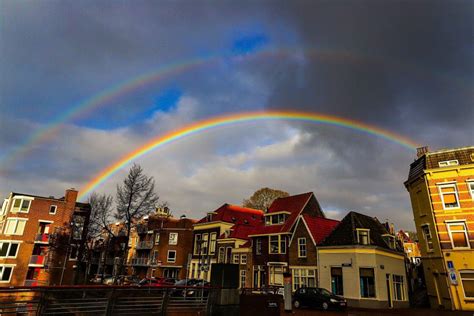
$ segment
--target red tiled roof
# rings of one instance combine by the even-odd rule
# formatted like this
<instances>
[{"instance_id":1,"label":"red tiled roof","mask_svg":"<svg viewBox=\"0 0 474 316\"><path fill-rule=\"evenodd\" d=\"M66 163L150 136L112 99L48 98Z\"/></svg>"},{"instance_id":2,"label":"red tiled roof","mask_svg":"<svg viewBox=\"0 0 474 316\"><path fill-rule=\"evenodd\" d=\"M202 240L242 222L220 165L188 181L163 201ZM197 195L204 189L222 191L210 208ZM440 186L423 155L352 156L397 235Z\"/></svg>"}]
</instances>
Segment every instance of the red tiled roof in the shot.
<instances>
[{"instance_id":1,"label":"red tiled roof","mask_svg":"<svg viewBox=\"0 0 474 316\"><path fill-rule=\"evenodd\" d=\"M263 211L254 209L237 206L236 205L224 204L213 212L212 218L209 220L208 216L205 217L198 221L198 224L203 223L213 222L220 221L231 223L240 224L247 224L253 226L257 225L258 223L262 223L263 219Z\"/></svg>"},{"instance_id":2,"label":"red tiled roof","mask_svg":"<svg viewBox=\"0 0 474 316\"><path fill-rule=\"evenodd\" d=\"M311 192L280 198L275 199L269 208L267 213L272 213L276 212L285 211L292 213L301 211L308 201L312 195L312 192Z\"/></svg>"},{"instance_id":3,"label":"red tiled roof","mask_svg":"<svg viewBox=\"0 0 474 316\"><path fill-rule=\"evenodd\" d=\"M341 221L324 218L318 217L313 217L305 214L303 217L314 240L318 244L324 240L334 229Z\"/></svg>"},{"instance_id":4,"label":"red tiled roof","mask_svg":"<svg viewBox=\"0 0 474 316\"><path fill-rule=\"evenodd\" d=\"M280 225L273 225L256 227L252 233L250 235L272 234L274 234L282 232L286 232L282 230L285 225L286 224L282 224Z\"/></svg>"},{"instance_id":5,"label":"red tiled roof","mask_svg":"<svg viewBox=\"0 0 474 316\"><path fill-rule=\"evenodd\" d=\"M255 232L257 226L243 225L237 224L239 225L235 225L231 228L231 232L228 237L229 238L235 238L248 240L249 238L248 236Z\"/></svg>"}]
</instances>

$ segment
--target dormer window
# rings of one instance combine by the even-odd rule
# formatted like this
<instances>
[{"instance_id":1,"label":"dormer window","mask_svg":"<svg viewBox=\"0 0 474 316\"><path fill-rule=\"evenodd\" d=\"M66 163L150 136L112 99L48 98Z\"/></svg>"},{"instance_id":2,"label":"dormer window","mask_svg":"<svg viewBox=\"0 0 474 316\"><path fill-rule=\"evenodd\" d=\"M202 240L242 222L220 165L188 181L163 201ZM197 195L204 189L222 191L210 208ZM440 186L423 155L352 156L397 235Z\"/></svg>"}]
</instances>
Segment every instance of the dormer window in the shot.
<instances>
[{"instance_id":1,"label":"dormer window","mask_svg":"<svg viewBox=\"0 0 474 316\"><path fill-rule=\"evenodd\" d=\"M265 224L268 225L275 225L284 224L288 216L289 215L285 213L271 214L265 215Z\"/></svg>"},{"instance_id":2,"label":"dormer window","mask_svg":"<svg viewBox=\"0 0 474 316\"><path fill-rule=\"evenodd\" d=\"M384 240L391 249L395 249L396 247L395 241L395 237L393 235L387 234L382 235L382 236Z\"/></svg>"},{"instance_id":3,"label":"dormer window","mask_svg":"<svg viewBox=\"0 0 474 316\"><path fill-rule=\"evenodd\" d=\"M363 229L357 228L357 238L358 244L365 245L369 245L370 243L370 230L368 229Z\"/></svg>"},{"instance_id":4,"label":"dormer window","mask_svg":"<svg viewBox=\"0 0 474 316\"><path fill-rule=\"evenodd\" d=\"M438 162L439 167L444 167L456 165L460 165L459 164L458 160L448 160L446 161L442 161Z\"/></svg>"}]
</instances>

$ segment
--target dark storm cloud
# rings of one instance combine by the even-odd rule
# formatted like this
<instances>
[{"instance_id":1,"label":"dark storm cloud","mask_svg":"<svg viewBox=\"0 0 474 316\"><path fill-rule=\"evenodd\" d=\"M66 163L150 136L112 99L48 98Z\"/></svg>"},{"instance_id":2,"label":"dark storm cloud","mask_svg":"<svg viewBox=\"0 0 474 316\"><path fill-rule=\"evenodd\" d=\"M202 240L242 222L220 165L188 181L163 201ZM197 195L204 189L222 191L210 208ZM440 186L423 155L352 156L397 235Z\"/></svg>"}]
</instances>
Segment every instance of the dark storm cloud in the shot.
<instances>
[{"instance_id":1,"label":"dark storm cloud","mask_svg":"<svg viewBox=\"0 0 474 316\"><path fill-rule=\"evenodd\" d=\"M348 60L321 60L308 58L306 65L288 69L286 78L277 80L268 103L273 107L286 107L289 103L301 109L335 114L368 122L389 128L435 146L447 146L466 145L473 140L473 79L474 69L472 35L473 7L470 1L435 2L431 1L398 2L394 1L345 1L312 3L303 1L297 3L293 2L283 10L276 10L276 15L285 16L292 21L301 37L301 47L315 47L348 53ZM431 134L435 127L442 127L448 135L452 132L454 137L456 130L465 130L465 137L439 140ZM304 80L298 80L302 71Z\"/></svg>"}]
</instances>

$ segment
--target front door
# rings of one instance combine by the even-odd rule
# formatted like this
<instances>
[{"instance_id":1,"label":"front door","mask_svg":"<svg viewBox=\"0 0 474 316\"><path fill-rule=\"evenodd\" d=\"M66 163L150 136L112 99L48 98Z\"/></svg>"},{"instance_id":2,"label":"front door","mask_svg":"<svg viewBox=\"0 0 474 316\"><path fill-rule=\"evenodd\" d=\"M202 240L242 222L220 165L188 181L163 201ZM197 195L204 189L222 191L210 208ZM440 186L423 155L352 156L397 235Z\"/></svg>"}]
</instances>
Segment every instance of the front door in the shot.
<instances>
[{"instance_id":1,"label":"front door","mask_svg":"<svg viewBox=\"0 0 474 316\"><path fill-rule=\"evenodd\" d=\"M386 274L386 282L387 292L388 304L389 308L392 308L393 306L392 296L391 293L390 278L390 274Z\"/></svg>"}]
</instances>

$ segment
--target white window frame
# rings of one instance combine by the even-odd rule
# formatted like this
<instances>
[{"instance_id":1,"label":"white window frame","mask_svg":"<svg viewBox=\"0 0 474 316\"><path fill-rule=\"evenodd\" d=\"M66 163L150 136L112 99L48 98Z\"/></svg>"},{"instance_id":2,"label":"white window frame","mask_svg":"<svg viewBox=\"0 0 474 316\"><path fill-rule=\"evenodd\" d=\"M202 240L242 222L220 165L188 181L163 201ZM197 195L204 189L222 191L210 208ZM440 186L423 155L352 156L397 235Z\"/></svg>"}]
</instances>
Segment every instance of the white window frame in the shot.
<instances>
[{"instance_id":1,"label":"white window frame","mask_svg":"<svg viewBox=\"0 0 474 316\"><path fill-rule=\"evenodd\" d=\"M472 199L474 200L474 180L470 180L466 181L467 183L468 190L470 193Z\"/></svg>"},{"instance_id":2,"label":"white window frame","mask_svg":"<svg viewBox=\"0 0 474 316\"><path fill-rule=\"evenodd\" d=\"M12 202L11 213L29 213L33 199L34 198L23 196L17 196L13 198ZM21 209L24 201L29 201L29 203L28 207L26 211L22 211ZM18 210L15 210L15 202L16 200L20 200L20 206Z\"/></svg>"},{"instance_id":3,"label":"white window frame","mask_svg":"<svg viewBox=\"0 0 474 316\"><path fill-rule=\"evenodd\" d=\"M427 252L433 252L434 250L433 236L431 231L430 224L428 223L423 223L425 224L421 224L420 226L422 233L424 239L426 244L426 248ZM425 225L428 229L429 235L432 247L431 249L429 246L429 242L427 237L428 237L423 228Z\"/></svg>"},{"instance_id":4,"label":"white window frame","mask_svg":"<svg viewBox=\"0 0 474 316\"><path fill-rule=\"evenodd\" d=\"M256 255L261 255L262 253L262 239L258 238L255 242L256 242Z\"/></svg>"},{"instance_id":5,"label":"white window frame","mask_svg":"<svg viewBox=\"0 0 474 316\"><path fill-rule=\"evenodd\" d=\"M5 256L0 256L0 259L16 259L20 249L20 244L22 243L21 241L17 241L5 240L4 241L0 240L0 249L3 245L4 244L9 244L7 251ZM16 251L15 256L10 256L8 255L10 251L12 244L17 244L18 246Z\"/></svg>"},{"instance_id":6,"label":"white window frame","mask_svg":"<svg viewBox=\"0 0 474 316\"><path fill-rule=\"evenodd\" d=\"M178 243L178 235L179 237L178 233L174 232L170 232L169 235L168 244L171 245L177 245ZM175 236L173 240L173 243L172 240L172 236Z\"/></svg>"},{"instance_id":7,"label":"white window frame","mask_svg":"<svg viewBox=\"0 0 474 316\"><path fill-rule=\"evenodd\" d=\"M370 229L362 228L356 228L357 234L357 240L358 244L363 245L370 245ZM362 244L360 240L360 232L367 232L367 244Z\"/></svg>"},{"instance_id":8,"label":"white window frame","mask_svg":"<svg viewBox=\"0 0 474 316\"><path fill-rule=\"evenodd\" d=\"M450 239L451 243L453 249L470 249L470 243L468 231L467 227L466 222L465 220L451 220L449 221L445 221ZM452 235L453 232L458 233L463 232L466 240L467 246L465 247L455 247ZM463 231L457 230L453 231L451 228L451 225L461 225L465 228L464 229Z\"/></svg>"},{"instance_id":9,"label":"white window frame","mask_svg":"<svg viewBox=\"0 0 474 316\"><path fill-rule=\"evenodd\" d=\"M22 236L26 227L26 226L28 219L26 218L12 217L6 218L4 230L4 235L11 236L15 235L18 236ZM15 232L18 228L18 223L21 221L25 222L25 224L21 233L7 233L7 228L9 228L8 222L10 221L16 221L16 225Z\"/></svg>"},{"instance_id":10,"label":"white window frame","mask_svg":"<svg viewBox=\"0 0 474 316\"><path fill-rule=\"evenodd\" d=\"M155 245L159 245L160 241L160 232L156 232L155 234L154 243Z\"/></svg>"},{"instance_id":11,"label":"white window frame","mask_svg":"<svg viewBox=\"0 0 474 316\"><path fill-rule=\"evenodd\" d=\"M300 238L298 238L298 258L306 258L307 256L307 245L306 238L304 237ZM304 247L304 254L301 252L303 252L301 248Z\"/></svg>"},{"instance_id":12,"label":"white window frame","mask_svg":"<svg viewBox=\"0 0 474 316\"><path fill-rule=\"evenodd\" d=\"M0 268L1 267L3 268L0 273L0 283L9 283L11 282L11 278L14 273L14 269L16 266L16 264L0 264ZM8 280L2 280L4 271L4 268L11 268L11 272Z\"/></svg>"},{"instance_id":13,"label":"white window frame","mask_svg":"<svg viewBox=\"0 0 474 316\"><path fill-rule=\"evenodd\" d=\"M176 263L177 255L177 251L175 250L168 250L167 255L167 262L170 263ZM169 258L170 253L174 252L172 253L174 253L174 260L170 261L170 256Z\"/></svg>"},{"instance_id":14,"label":"white window frame","mask_svg":"<svg viewBox=\"0 0 474 316\"><path fill-rule=\"evenodd\" d=\"M241 254L240 259L240 264L247 264L247 254Z\"/></svg>"},{"instance_id":15,"label":"white window frame","mask_svg":"<svg viewBox=\"0 0 474 316\"><path fill-rule=\"evenodd\" d=\"M9 199L4 199L2 206L1 213L0 211L0 216L2 216L6 214L8 209Z\"/></svg>"},{"instance_id":16,"label":"white window frame","mask_svg":"<svg viewBox=\"0 0 474 316\"><path fill-rule=\"evenodd\" d=\"M448 160L446 161L439 161L438 164L439 167L445 167L450 166L459 165L459 161L457 160Z\"/></svg>"},{"instance_id":17,"label":"white window frame","mask_svg":"<svg viewBox=\"0 0 474 316\"><path fill-rule=\"evenodd\" d=\"M203 233L202 236L201 244L201 248L200 250L201 254L208 254L209 250L209 234L207 233Z\"/></svg>"},{"instance_id":18,"label":"white window frame","mask_svg":"<svg viewBox=\"0 0 474 316\"><path fill-rule=\"evenodd\" d=\"M240 258L239 254L233 254L232 257L232 263L235 264L239 264L240 260Z\"/></svg>"},{"instance_id":19,"label":"white window frame","mask_svg":"<svg viewBox=\"0 0 474 316\"><path fill-rule=\"evenodd\" d=\"M438 191L441 199L442 205L444 210L448 210L459 209L460 207L460 201L457 187L456 183L448 183L444 184L438 184ZM444 196L442 192L442 188L446 188L449 187L453 187L454 189L454 193L456 198L457 206L451 207L446 207L444 200Z\"/></svg>"},{"instance_id":20,"label":"white window frame","mask_svg":"<svg viewBox=\"0 0 474 316\"><path fill-rule=\"evenodd\" d=\"M199 255L200 251L200 246L201 234L195 234L194 239L194 245L193 254L195 255Z\"/></svg>"},{"instance_id":21,"label":"white window frame","mask_svg":"<svg viewBox=\"0 0 474 316\"><path fill-rule=\"evenodd\" d=\"M57 205L50 205L49 214L51 215L55 215L57 212ZM51 211L54 207L54 212L51 212Z\"/></svg>"},{"instance_id":22,"label":"white window frame","mask_svg":"<svg viewBox=\"0 0 474 316\"><path fill-rule=\"evenodd\" d=\"M239 283L240 281L240 288L245 288L246 278L246 272L248 272L244 269L243 269L241 270L240 271L240 278Z\"/></svg>"},{"instance_id":23,"label":"white window frame","mask_svg":"<svg viewBox=\"0 0 474 316\"><path fill-rule=\"evenodd\" d=\"M462 278L462 273L474 273L474 270L460 270L459 273L460 280L461 286L463 290L464 297L469 299L473 299L474 297L474 296L467 296L465 290L464 291L464 286L462 281L465 280L473 281L474 283L474 278Z\"/></svg>"},{"instance_id":24,"label":"white window frame","mask_svg":"<svg viewBox=\"0 0 474 316\"><path fill-rule=\"evenodd\" d=\"M405 289L404 282L404 276L402 275L392 275L393 293L393 300L398 301L406 301ZM401 286L401 298L397 297L396 284L397 286L397 284ZM395 281L395 277L399 277L401 278L401 282L399 281Z\"/></svg>"},{"instance_id":25,"label":"white window frame","mask_svg":"<svg viewBox=\"0 0 474 316\"><path fill-rule=\"evenodd\" d=\"M209 243L209 254L215 254L217 242L217 233L215 232L211 233L210 232Z\"/></svg>"},{"instance_id":26,"label":"white window frame","mask_svg":"<svg viewBox=\"0 0 474 316\"><path fill-rule=\"evenodd\" d=\"M279 235L269 235L268 238L268 253L271 254L286 254L287 242L285 236ZM277 237L278 243L277 252L271 252L271 241L272 237ZM282 243L284 243L284 247L282 247Z\"/></svg>"}]
</instances>

